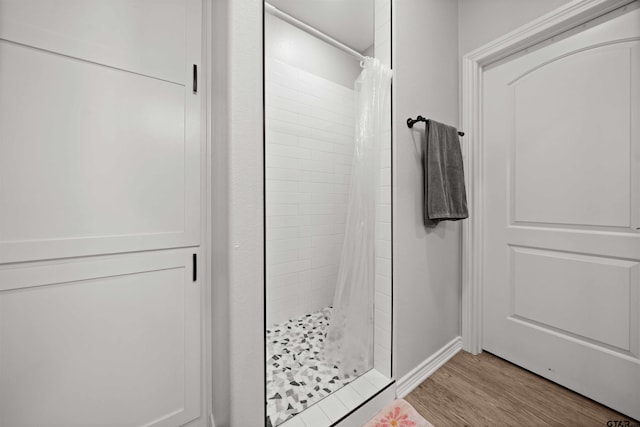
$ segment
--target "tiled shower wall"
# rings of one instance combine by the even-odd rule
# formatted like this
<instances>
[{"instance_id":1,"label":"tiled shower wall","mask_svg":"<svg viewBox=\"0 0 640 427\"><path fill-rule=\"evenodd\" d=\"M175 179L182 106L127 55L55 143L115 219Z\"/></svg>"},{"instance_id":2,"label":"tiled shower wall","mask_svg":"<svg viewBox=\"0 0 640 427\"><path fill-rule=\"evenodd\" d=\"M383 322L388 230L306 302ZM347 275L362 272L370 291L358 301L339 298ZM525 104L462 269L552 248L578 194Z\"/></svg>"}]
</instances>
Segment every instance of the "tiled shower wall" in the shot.
<instances>
[{"instance_id":1,"label":"tiled shower wall","mask_svg":"<svg viewBox=\"0 0 640 427\"><path fill-rule=\"evenodd\" d=\"M353 90L314 75L274 59L266 58L266 169L267 303L267 326L319 310L332 304L345 228L346 208L353 157L354 137L354 107Z\"/></svg>"},{"instance_id":2,"label":"tiled shower wall","mask_svg":"<svg viewBox=\"0 0 640 427\"><path fill-rule=\"evenodd\" d=\"M391 298L392 278L391 203L391 112L389 99L384 115L386 119L382 128L381 156L379 192L376 220L376 265L375 288L374 342L374 368L385 375L391 378L392 324L392 302ZM391 7L390 0L375 0L375 41L374 48L376 57L389 67L391 66Z\"/></svg>"}]
</instances>

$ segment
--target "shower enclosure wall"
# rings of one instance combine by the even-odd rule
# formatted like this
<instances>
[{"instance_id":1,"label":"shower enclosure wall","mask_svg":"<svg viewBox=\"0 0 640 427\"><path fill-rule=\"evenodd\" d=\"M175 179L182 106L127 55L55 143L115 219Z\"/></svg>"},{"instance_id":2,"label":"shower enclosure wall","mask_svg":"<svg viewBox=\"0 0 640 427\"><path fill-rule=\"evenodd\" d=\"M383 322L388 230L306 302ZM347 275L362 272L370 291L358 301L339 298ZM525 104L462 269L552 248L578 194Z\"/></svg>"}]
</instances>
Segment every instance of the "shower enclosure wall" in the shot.
<instances>
[{"instance_id":1,"label":"shower enclosure wall","mask_svg":"<svg viewBox=\"0 0 640 427\"><path fill-rule=\"evenodd\" d=\"M306 409L319 402L321 408L333 400L348 409L339 399L342 386L352 384L341 393L355 393L366 399L376 387L388 384L391 374L391 320L392 316L391 281L391 153L390 102L385 103L386 122L378 130L381 135L377 166L375 221L373 232L375 273L371 281L371 315L368 319L372 345L372 362L361 372L345 372L324 357L324 348L341 263L354 161L356 114L354 83L362 71L361 64L350 55L274 16L265 14L265 124L266 236L266 311L267 425L278 425L301 413L303 421ZM390 65L390 4L388 0L375 1L375 41L366 53ZM353 381L373 367L363 378Z\"/></svg>"}]
</instances>

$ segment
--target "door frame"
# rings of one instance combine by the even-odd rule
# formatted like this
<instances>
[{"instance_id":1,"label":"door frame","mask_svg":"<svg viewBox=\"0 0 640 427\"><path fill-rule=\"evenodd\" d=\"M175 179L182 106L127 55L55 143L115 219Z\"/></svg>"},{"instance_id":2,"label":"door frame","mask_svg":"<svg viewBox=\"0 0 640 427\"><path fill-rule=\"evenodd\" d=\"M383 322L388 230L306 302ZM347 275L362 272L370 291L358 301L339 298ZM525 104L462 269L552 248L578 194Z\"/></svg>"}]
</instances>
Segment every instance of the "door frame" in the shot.
<instances>
[{"instance_id":1,"label":"door frame","mask_svg":"<svg viewBox=\"0 0 640 427\"><path fill-rule=\"evenodd\" d=\"M635 0L575 0L469 53L462 58L462 95L461 124L466 133L463 149L466 173L465 181L468 197L469 219L463 222L462 275L462 335L463 349L473 354L482 353L483 341L483 272L484 224L483 212L486 189L483 180L483 169L484 143L482 135L483 129L483 102L482 81L485 68L514 54L527 53L529 49L537 45L553 43L556 36L571 30L582 32L590 21L631 3Z\"/></svg>"}]
</instances>

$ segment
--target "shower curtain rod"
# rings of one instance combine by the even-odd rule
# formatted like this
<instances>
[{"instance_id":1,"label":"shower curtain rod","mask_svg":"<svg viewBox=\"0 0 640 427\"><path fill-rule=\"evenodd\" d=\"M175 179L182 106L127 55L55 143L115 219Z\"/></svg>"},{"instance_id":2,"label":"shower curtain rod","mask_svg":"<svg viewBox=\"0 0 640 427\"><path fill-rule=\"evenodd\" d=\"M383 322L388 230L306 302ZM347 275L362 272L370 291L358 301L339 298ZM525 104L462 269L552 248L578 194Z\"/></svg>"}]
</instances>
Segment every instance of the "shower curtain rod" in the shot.
<instances>
[{"instance_id":1,"label":"shower curtain rod","mask_svg":"<svg viewBox=\"0 0 640 427\"><path fill-rule=\"evenodd\" d=\"M265 11L275 16L280 18L302 30L328 43L353 56L363 62L366 57L355 50L311 26L284 12L267 2L264 2Z\"/></svg>"}]
</instances>

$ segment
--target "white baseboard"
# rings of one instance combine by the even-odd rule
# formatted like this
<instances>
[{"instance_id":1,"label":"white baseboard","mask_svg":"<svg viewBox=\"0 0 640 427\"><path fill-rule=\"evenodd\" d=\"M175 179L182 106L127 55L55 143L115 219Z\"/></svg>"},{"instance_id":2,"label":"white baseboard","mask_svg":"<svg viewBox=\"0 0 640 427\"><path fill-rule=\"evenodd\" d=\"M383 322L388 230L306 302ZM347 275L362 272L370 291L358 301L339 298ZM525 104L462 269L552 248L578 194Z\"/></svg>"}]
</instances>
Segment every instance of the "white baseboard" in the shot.
<instances>
[{"instance_id":1,"label":"white baseboard","mask_svg":"<svg viewBox=\"0 0 640 427\"><path fill-rule=\"evenodd\" d=\"M458 336L444 346L434 354L422 362L415 368L400 379L397 383L397 394L398 398L403 398L407 395L437 370L462 349L462 338Z\"/></svg>"}]
</instances>

